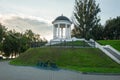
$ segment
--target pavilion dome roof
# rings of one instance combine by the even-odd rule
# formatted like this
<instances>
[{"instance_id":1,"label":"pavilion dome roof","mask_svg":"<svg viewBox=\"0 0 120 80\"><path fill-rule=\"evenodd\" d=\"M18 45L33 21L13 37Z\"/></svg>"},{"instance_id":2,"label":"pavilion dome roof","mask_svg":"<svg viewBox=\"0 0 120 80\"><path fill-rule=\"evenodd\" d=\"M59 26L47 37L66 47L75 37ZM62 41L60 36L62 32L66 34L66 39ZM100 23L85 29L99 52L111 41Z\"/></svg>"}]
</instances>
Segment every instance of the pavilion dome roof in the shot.
<instances>
[{"instance_id":1,"label":"pavilion dome roof","mask_svg":"<svg viewBox=\"0 0 120 80\"><path fill-rule=\"evenodd\" d=\"M71 23L71 21L69 20L70 19L65 16L61 15L62 16L58 16L53 22L54 24L55 21L59 21L62 20L67 21Z\"/></svg>"}]
</instances>

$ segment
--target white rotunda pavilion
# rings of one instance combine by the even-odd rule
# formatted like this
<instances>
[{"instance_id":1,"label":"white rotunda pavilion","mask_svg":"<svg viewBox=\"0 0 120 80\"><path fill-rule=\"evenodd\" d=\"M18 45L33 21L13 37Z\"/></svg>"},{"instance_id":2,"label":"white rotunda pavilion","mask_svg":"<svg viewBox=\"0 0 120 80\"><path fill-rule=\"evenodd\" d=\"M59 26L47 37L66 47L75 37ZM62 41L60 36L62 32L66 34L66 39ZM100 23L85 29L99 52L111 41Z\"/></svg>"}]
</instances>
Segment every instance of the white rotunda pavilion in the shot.
<instances>
[{"instance_id":1,"label":"white rotunda pavilion","mask_svg":"<svg viewBox=\"0 0 120 80\"><path fill-rule=\"evenodd\" d=\"M53 26L53 40L71 40L71 26L72 22L66 17L62 15L58 17L52 22Z\"/></svg>"}]
</instances>

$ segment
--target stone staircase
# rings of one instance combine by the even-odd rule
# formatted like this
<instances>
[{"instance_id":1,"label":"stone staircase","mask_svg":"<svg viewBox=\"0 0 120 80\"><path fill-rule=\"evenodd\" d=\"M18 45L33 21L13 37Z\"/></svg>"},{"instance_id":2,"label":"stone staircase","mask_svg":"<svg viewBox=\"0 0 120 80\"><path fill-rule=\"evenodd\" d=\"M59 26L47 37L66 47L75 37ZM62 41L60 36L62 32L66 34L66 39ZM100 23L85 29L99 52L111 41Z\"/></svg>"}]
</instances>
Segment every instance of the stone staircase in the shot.
<instances>
[{"instance_id":1,"label":"stone staircase","mask_svg":"<svg viewBox=\"0 0 120 80\"><path fill-rule=\"evenodd\" d=\"M104 49L106 50L115 57L119 60L120 60L120 55L115 52L109 48L105 47Z\"/></svg>"}]
</instances>

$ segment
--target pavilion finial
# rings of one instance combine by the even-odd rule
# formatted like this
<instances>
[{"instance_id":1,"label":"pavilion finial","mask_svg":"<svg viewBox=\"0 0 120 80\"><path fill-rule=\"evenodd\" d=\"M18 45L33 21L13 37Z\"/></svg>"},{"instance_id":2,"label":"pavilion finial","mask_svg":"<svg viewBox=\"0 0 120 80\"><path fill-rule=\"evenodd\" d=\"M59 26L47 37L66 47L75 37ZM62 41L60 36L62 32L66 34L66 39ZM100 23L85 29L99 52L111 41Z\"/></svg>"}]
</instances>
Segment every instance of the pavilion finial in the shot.
<instances>
[{"instance_id":1,"label":"pavilion finial","mask_svg":"<svg viewBox=\"0 0 120 80\"><path fill-rule=\"evenodd\" d=\"M63 15L64 14L60 15L63 16Z\"/></svg>"}]
</instances>

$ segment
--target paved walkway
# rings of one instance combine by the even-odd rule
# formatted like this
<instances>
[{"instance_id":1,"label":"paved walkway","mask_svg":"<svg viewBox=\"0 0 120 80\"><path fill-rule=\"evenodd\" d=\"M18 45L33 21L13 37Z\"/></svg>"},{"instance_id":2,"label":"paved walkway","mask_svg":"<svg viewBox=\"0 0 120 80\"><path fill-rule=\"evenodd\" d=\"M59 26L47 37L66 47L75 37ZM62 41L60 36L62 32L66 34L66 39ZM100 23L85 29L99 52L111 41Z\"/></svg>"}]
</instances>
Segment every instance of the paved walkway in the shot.
<instances>
[{"instance_id":1,"label":"paved walkway","mask_svg":"<svg viewBox=\"0 0 120 80\"><path fill-rule=\"evenodd\" d=\"M84 74L72 71L64 70L53 71L51 70L44 70L33 67L29 67L15 66L9 65L8 62L0 62L0 80L120 80L120 75L92 75Z\"/></svg>"}]
</instances>

